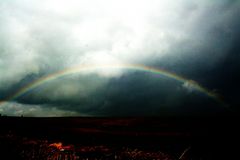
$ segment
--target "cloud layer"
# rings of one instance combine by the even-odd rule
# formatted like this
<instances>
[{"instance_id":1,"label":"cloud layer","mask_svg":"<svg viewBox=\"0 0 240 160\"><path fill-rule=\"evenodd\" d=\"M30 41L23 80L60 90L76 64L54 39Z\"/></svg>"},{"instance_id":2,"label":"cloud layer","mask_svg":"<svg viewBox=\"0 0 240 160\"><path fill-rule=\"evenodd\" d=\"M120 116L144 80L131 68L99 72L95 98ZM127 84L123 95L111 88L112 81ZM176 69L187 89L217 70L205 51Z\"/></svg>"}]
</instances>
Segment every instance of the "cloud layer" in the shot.
<instances>
[{"instance_id":1,"label":"cloud layer","mask_svg":"<svg viewBox=\"0 0 240 160\"><path fill-rule=\"evenodd\" d=\"M165 68L191 79L195 80L212 89L221 90L221 85L213 84L216 68L223 65L235 46L239 34L238 19L240 5L238 1L231 1L223 0L210 2L206 0L196 1L183 0L171 1L165 0L161 1L135 0L129 1L125 0L117 1L107 0L103 2L95 0L71 0L67 1L61 0L45 0L41 1L23 0L6 1L0 1L0 91L2 99L33 80L50 73L81 64L96 65L134 63L149 65ZM24 97L20 98L13 103L21 108L26 104L37 105L37 112L32 113L42 115L41 105L55 106L68 112L88 112L94 114L112 114L116 111L129 114L149 112L155 112L160 106L175 107L185 105L189 95L195 93L187 83L183 84L162 82L168 85L159 85L155 91L143 92L144 84L148 83L153 87L152 75L142 75L138 77L148 77L145 81L134 79L135 74L120 70L94 70L86 74L73 75L65 78L56 80L36 89ZM137 94L138 90L129 91L134 85L143 93ZM139 100L145 96L149 98L149 103ZM123 77L136 83L124 83ZM200 102L193 97L192 103L198 104ZM140 102L151 107L147 110ZM125 95L133 94L131 100ZM127 107L118 110L122 104ZM11 113L5 109L1 112ZM62 116L62 112L55 111ZM50 113L54 110L50 107ZM191 92L185 93L186 89ZM140 109L136 109L138 104Z\"/></svg>"},{"instance_id":2,"label":"cloud layer","mask_svg":"<svg viewBox=\"0 0 240 160\"><path fill-rule=\"evenodd\" d=\"M2 112L4 117L4 115L11 116L20 116L33 117L31 116L38 117L53 117L70 116L87 116L85 115L81 115L80 113L58 109L55 107L51 107L39 105L29 105L16 103L12 102L8 102L3 106L1 106L0 111L1 114Z\"/></svg>"}]
</instances>

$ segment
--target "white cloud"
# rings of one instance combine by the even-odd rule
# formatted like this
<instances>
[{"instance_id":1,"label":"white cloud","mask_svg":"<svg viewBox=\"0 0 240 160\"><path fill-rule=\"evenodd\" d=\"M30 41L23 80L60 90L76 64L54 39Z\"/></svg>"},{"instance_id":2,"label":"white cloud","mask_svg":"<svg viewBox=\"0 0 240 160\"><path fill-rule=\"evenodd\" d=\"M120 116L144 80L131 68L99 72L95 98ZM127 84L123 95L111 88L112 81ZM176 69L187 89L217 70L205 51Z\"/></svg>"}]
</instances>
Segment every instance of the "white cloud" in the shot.
<instances>
[{"instance_id":1,"label":"white cloud","mask_svg":"<svg viewBox=\"0 0 240 160\"><path fill-rule=\"evenodd\" d=\"M191 93L192 92L197 90L196 87L197 86L199 85L195 82L191 80L188 81L185 81L182 85L182 87L186 89L187 91Z\"/></svg>"},{"instance_id":2,"label":"white cloud","mask_svg":"<svg viewBox=\"0 0 240 160\"><path fill-rule=\"evenodd\" d=\"M10 116L22 116L29 117L27 116L36 117L52 117L71 116L85 116L73 111L71 111L58 109L55 107L51 107L42 105L31 105L23 104L12 102L6 102L0 106L0 114Z\"/></svg>"},{"instance_id":3,"label":"white cloud","mask_svg":"<svg viewBox=\"0 0 240 160\"><path fill-rule=\"evenodd\" d=\"M16 0L10 1L4 0L0 2L0 75L0 88L8 86L18 82L27 75L32 73L49 72L81 64L92 64L97 65L123 63L145 63L158 60L164 55L177 54L169 51L179 42L186 41L199 44L195 46L203 46L208 45L209 41L203 42L203 37L207 35L209 29L216 25L221 25L223 22L222 18L226 19L231 16L231 12L220 16L222 6L224 5L225 1L211 2L205 0L195 2L187 0L179 0L175 1L163 0L160 1L156 0L151 1L147 0L124 0L118 1L106 0L102 1L94 0L44 0L40 1L26 0ZM96 70L94 72L101 76L112 77L121 75L123 71L117 70ZM212 13L213 7L216 12Z\"/></svg>"}]
</instances>

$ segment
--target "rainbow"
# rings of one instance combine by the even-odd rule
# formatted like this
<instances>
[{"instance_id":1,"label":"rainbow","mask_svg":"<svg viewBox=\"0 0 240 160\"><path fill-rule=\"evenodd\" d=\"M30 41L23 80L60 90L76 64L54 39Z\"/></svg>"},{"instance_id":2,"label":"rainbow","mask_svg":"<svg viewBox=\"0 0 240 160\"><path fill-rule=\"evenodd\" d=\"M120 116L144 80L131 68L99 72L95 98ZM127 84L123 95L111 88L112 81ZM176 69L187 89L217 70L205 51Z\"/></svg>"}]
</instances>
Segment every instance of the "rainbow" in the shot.
<instances>
[{"instance_id":1,"label":"rainbow","mask_svg":"<svg viewBox=\"0 0 240 160\"><path fill-rule=\"evenodd\" d=\"M49 74L38 79L28 84L21 88L16 92L4 100L0 102L0 106L7 102L14 100L30 91L35 88L47 82L52 81L61 77L73 74L89 71L93 71L99 69L123 69L139 71L151 73L156 74L167 77L173 79L174 79L183 83L186 83L196 90L214 99L221 104L225 104L224 103L219 97L217 94L200 85L200 84L192 80L183 77L172 72L167 71L163 69L155 68L137 64L115 64L113 65L79 65L69 68L64 69L51 74Z\"/></svg>"}]
</instances>

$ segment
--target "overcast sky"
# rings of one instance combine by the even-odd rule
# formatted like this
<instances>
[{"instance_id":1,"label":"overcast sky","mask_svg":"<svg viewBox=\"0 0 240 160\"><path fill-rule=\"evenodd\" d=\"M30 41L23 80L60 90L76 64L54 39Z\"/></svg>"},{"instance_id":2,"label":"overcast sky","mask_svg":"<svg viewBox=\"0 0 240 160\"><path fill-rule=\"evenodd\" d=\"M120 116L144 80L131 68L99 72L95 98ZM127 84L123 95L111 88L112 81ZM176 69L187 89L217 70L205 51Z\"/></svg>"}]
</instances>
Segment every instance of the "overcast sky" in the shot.
<instances>
[{"instance_id":1,"label":"overcast sky","mask_svg":"<svg viewBox=\"0 0 240 160\"><path fill-rule=\"evenodd\" d=\"M26 85L46 75L78 65L95 65L138 64L163 69L194 81L219 95L228 105L231 110L240 110L235 106L239 105L239 81L238 74L240 67L240 50L239 46L240 24L240 2L232 0L200 0L196 1L184 0L118 0L106 0L102 1L94 0L0 0L0 99L4 100ZM105 68L58 78L42 85L15 99L9 99L8 102L0 105L0 114L10 115L39 116L145 116L176 115L214 114L228 109L221 106L212 98L198 91L194 90L185 83L159 75L138 71L122 69L109 69Z\"/></svg>"}]
</instances>

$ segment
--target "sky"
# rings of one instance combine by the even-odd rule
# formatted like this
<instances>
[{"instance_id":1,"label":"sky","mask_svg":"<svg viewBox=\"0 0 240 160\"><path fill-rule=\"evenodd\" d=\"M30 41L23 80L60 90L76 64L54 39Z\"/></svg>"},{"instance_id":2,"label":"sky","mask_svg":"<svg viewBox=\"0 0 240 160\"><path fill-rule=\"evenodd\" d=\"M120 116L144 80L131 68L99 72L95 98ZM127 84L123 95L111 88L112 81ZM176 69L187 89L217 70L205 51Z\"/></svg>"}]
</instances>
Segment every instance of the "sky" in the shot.
<instances>
[{"instance_id":1,"label":"sky","mask_svg":"<svg viewBox=\"0 0 240 160\"><path fill-rule=\"evenodd\" d=\"M199 0L195 1L185 0L151 0L106 0L102 1L94 0L0 0L0 115L17 116L49 117L56 116L154 116L177 115L212 115L231 111L238 112L240 81L238 76L240 68L240 22L239 18L240 4L239 0Z\"/></svg>"}]
</instances>

